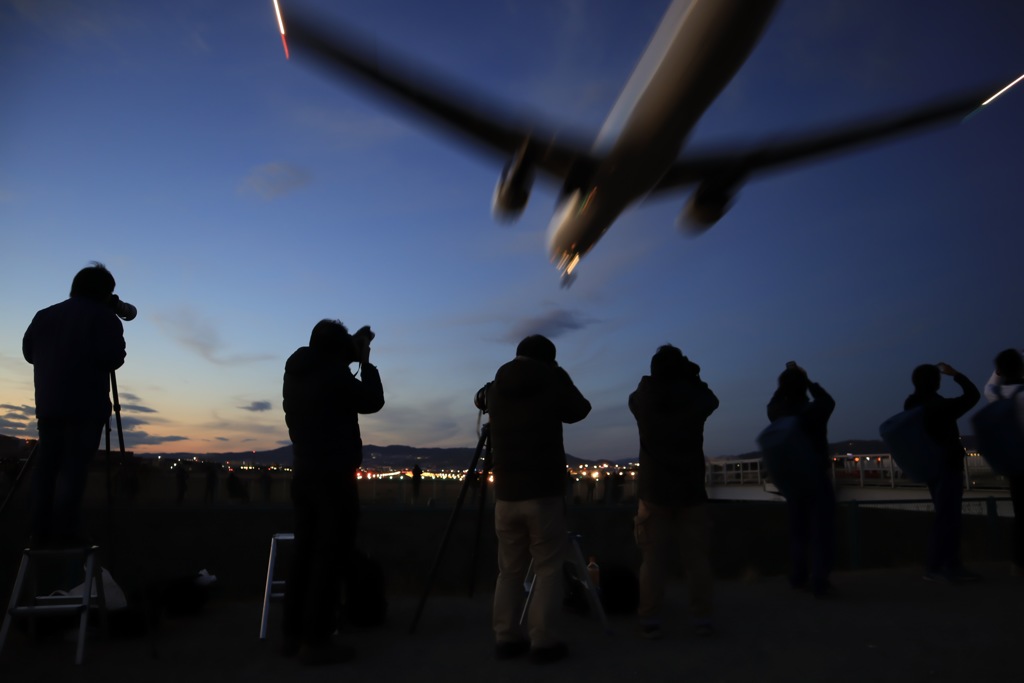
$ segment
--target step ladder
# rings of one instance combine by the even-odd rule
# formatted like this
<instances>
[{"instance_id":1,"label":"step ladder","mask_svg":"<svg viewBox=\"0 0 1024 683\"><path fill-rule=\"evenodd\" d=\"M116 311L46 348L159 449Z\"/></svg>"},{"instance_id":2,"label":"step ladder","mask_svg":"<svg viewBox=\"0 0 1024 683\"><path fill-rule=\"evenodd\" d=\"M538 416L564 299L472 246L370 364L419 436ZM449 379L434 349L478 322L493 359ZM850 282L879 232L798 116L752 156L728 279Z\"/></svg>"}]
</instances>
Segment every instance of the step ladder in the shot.
<instances>
[{"instance_id":1,"label":"step ladder","mask_svg":"<svg viewBox=\"0 0 1024 683\"><path fill-rule=\"evenodd\" d=\"M265 641L267 633L270 605L273 600L283 598L285 582L283 579L276 579L275 570L278 547L281 542L289 542L294 541L294 533L277 533L272 536L266 578L259 639Z\"/></svg>"},{"instance_id":2,"label":"step ladder","mask_svg":"<svg viewBox=\"0 0 1024 683\"><path fill-rule=\"evenodd\" d=\"M53 616L76 613L80 615L75 663L82 664L90 610L98 610L103 634L107 633L107 611L102 579L102 568L97 560L98 546L51 549L24 549L7 610L0 632L0 654L5 644L14 617L26 617L33 620L37 617ZM23 601L25 589L30 588L29 595L37 593L39 565L49 562L66 562L77 559L83 563L85 572L81 595L56 594L46 595L34 595Z\"/></svg>"},{"instance_id":3,"label":"step ladder","mask_svg":"<svg viewBox=\"0 0 1024 683\"><path fill-rule=\"evenodd\" d=\"M568 560L575 566L577 578L584 586L591 612L598 618L607 634L611 635L612 631L598 593L598 587L593 585L585 558L582 552L580 542L583 536L574 532L568 532L569 541L567 545ZM527 593L519 620L520 625L525 623L533 593L536 575L533 571L533 561L531 560L524 583L524 589Z\"/></svg>"}]
</instances>

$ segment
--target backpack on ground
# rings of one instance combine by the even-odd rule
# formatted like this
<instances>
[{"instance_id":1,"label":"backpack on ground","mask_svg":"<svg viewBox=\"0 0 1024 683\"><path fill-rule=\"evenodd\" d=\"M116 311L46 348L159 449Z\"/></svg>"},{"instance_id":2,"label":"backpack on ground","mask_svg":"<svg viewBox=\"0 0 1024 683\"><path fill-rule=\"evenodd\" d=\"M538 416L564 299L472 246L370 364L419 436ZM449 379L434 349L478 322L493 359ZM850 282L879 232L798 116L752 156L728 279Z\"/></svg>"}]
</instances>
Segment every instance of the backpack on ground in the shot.
<instances>
[{"instance_id":1,"label":"backpack on ground","mask_svg":"<svg viewBox=\"0 0 1024 683\"><path fill-rule=\"evenodd\" d=\"M383 567L377 559L360 550L354 550L346 570L344 600L341 611L343 620L347 623L357 627L375 627L385 623L387 611L386 582Z\"/></svg>"}]
</instances>

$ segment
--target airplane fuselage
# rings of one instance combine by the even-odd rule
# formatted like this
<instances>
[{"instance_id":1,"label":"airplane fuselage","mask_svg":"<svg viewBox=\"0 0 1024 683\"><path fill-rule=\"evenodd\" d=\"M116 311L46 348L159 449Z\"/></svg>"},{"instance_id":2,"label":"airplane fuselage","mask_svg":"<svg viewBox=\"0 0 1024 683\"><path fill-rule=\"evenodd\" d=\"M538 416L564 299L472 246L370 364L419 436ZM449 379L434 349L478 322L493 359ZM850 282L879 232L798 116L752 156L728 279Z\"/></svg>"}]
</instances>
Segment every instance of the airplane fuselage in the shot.
<instances>
[{"instance_id":1,"label":"airplane fuselage","mask_svg":"<svg viewBox=\"0 0 1024 683\"><path fill-rule=\"evenodd\" d=\"M311 55L454 132L507 159L491 199L494 215L504 221L519 217L527 204L535 176L562 182L558 203L548 231L549 254L568 285L581 258L588 253L627 208L651 194L694 187L681 216L696 229L707 229L721 219L729 209L740 185L754 175L897 135L933 123L967 115L991 100L989 92L975 92L901 113L753 146L687 154L683 148L694 128L751 53L780 0L673 0L594 142L589 145L536 124L501 115L502 107L483 105L443 79L386 54L349 32L340 40L312 19L295 21L291 35Z\"/></svg>"},{"instance_id":2,"label":"airplane fuselage","mask_svg":"<svg viewBox=\"0 0 1024 683\"><path fill-rule=\"evenodd\" d=\"M549 228L549 253L563 275L569 277L581 257L589 251L627 207L647 194L677 159L691 130L747 58L777 5L777 0L676 0L669 8L593 145L594 156L603 160L580 187L566 187Z\"/></svg>"}]
</instances>

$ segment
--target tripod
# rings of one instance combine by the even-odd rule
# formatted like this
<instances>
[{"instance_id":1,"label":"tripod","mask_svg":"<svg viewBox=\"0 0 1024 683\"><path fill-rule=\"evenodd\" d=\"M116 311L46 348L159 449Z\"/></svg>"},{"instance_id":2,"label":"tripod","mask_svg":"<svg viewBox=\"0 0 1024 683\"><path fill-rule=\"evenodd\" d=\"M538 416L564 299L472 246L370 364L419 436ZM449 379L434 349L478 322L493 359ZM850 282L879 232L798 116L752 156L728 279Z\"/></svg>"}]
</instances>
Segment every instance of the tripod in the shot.
<instances>
[{"instance_id":1,"label":"tripod","mask_svg":"<svg viewBox=\"0 0 1024 683\"><path fill-rule=\"evenodd\" d=\"M77 534L78 520L71 521L71 514L78 514L66 502L59 505L68 507L66 511L61 513L59 524L49 523L44 531L48 538L33 540L43 542L43 548L24 548L4 619L0 628L0 651L4 646L14 617L34 617L38 615L52 615L75 614L79 616L79 627L75 664L82 664L89 615L93 608L98 609L104 634L107 630L107 604L104 589L104 569L97 559L98 547L90 543L68 547L48 547L49 535L56 531ZM80 596L38 593L37 580L41 573L37 563L56 561L61 562L84 563L84 578ZM74 492L69 500L80 506L80 495L86 484L87 462L83 462L81 472L74 470L70 473L57 471L43 473L47 484L59 488L65 485L60 480L63 475L72 481L71 487L83 487ZM110 470L110 426L108 417L106 433L107 509L108 543L112 543L112 496ZM122 458L125 454L123 433L115 374L111 370L110 379ZM37 442L18 475L12 490L4 501L3 511L32 463L40 442ZM61 433L68 427L56 427L56 438L61 439ZM22 602L25 587L30 590L27 602ZM33 519L33 534L38 533L37 520ZM48 503L53 504L53 497L48 495ZM79 453L71 453L71 457L84 455ZM49 463L44 462L43 467L50 469ZM95 604L92 595L94 589L96 593Z\"/></svg>"},{"instance_id":2,"label":"tripod","mask_svg":"<svg viewBox=\"0 0 1024 683\"><path fill-rule=\"evenodd\" d=\"M0 508L0 519L14 496L19 489L23 480L30 469L39 448L39 441L37 441L19 471ZM112 506L111 451L110 437L111 427L108 419L105 431L107 511L107 519L108 533L112 526ZM115 371L110 371L110 378L112 403L116 424L122 461L126 455L117 386Z\"/></svg>"},{"instance_id":3,"label":"tripod","mask_svg":"<svg viewBox=\"0 0 1024 683\"><path fill-rule=\"evenodd\" d=\"M489 423L484 423L481 427L479 440L475 451L465 475L461 489L438 549L410 628L410 634L414 634L437 574L438 568L451 535L452 530L464 503L467 493L473 482L473 476L476 472L478 463L483 453L483 461L479 484L480 488L476 532L469 581L469 594L472 598L475 586L475 579L486 496L486 488L491 466L491 447L489 429Z\"/></svg>"}]
</instances>

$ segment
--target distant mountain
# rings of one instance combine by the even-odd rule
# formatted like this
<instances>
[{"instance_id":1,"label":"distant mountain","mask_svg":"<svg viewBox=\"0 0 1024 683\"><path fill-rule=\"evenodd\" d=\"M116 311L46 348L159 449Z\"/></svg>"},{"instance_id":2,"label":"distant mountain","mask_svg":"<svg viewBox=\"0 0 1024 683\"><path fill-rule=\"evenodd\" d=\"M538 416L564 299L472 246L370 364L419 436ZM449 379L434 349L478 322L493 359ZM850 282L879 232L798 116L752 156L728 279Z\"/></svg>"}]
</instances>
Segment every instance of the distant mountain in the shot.
<instances>
[{"instance_id":1,"label":"distant mountain","mask_svg":"<svg viewBox=\"0 0 1024 683\"><path fill-rule=\"evenodd\" d=\"M440 448L423 448L404 445L379 446L373 445L363 445L363 467L400 469L411 468L416 461L429 470L465 470L472 460L476 448L468 447ZM288 445L269 451L252 451L209 453L203 454L181 452L140 454L139 457L189 460L193 459L225 463L246 461L257 465L290 467L293 460L292 446ZM837 455L853 454L858 455L889 452L887 446L881 440L849 440L830 444L830 453ZM0 434L0 459L26 456L30 451L33 442ZM594 464L594 461L567 455L569 465ZM636 461L635 456L616 460L599 460L598 463L623 464ZM961 439L968 450L976 450L976 439L969 435ZM752 451L742 454L722 457L747 458L757 458L761 456L760 451Z\"/></svg>"},{"instance_id":2,"label":"distant mountain","mask_svg":"<svg viewBox=\"0 0 1024 683\"><path fill-rule=\"evenodd\" d=\"M418 461L422 467L435 471L440 470L464 470L468 468L476 448L464 447L441 448L435 447L423 448L404 445L379 446L367 444L363 448L363 466L369 468L392 469L396 470L410 468ZM271 451L257 451L212 453L199 455L191 453L172 453L148 454L140 456L150 458L159 457L169 459L197 459L224 463L244 461L263 466L274 465L288 467L293 463L292 447L288 445ZM591 462L567 454L569 464L587 463Z\"/></svg>"}]
</instances>

